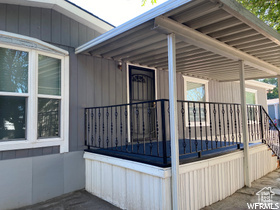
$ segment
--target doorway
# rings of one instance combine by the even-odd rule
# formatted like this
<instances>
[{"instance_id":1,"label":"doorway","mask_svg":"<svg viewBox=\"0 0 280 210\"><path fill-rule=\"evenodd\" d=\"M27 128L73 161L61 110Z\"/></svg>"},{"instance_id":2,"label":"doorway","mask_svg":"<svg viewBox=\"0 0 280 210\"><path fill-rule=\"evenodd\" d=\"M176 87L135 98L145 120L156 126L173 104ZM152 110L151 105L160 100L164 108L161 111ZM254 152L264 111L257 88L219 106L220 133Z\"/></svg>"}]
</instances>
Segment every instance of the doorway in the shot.
<instances>
[{"instance_id":1,"label":"doorway","mask_svg":"<svg viewBox=\"0 0 280 210\"><path fill-rule=\"evenodd\" d=\"M155 95L155 71L153 70L135 66L129 66L129 103L134 104L130 107L131 133L131 137L133 141L137 140L138 141L144 141L148 138L150 140L156 138L156 103L154 102L156 98Z\"/></svg>"}]
</instances>

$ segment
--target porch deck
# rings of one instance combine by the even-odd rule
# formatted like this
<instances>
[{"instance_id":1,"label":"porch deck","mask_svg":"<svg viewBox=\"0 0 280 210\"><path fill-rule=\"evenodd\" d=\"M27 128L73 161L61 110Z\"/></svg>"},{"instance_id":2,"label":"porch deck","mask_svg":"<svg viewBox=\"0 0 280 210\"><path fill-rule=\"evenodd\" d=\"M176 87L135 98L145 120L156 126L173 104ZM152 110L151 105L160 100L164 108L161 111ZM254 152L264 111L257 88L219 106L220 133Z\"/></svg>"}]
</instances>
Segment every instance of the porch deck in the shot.
<instances>
[{"instance_id":1,"label":"porch deck","mask_svg":"<svg viewBox=\"0 0 280 210\"><path fill-rule=\"evenodd\" d=\"M171 150L169 147L167 154L168 156L167 161L164 165L162 157L162 141L157 145L154 141L153 145L158 146L158 150L155 148L153 149L151 154L144 153L144 146L146 151L150 151L149 145L143 143L138 145L137 143L132 146L132 145L126 149L126 146L119 147L115 148L109 148L103 149L105 148L86 149L85 151L119 158L135 161L152 165L163 167L171 167ZM184 147L179 147L179 153L183 154L179 156L180 165L181 164L204 159L222 155L239 150L243 150L243 143L238 144L236 143L228 143L220 147L216 145L213 147L207 149L206 145L206 141L198 141L198 146L200 149L202 144L203 148L200 152L190 152L191 147L195 148L196 140L191 140L192 147L190 146L190 142L188 139L186 142L186 150L184 150ZM251 147L262 144L261 142L255 142L253 143L249 143L249 147ZM183 145L183 139L179 140L179 144ZM167 144L170 145L170 141L168 141ZM159 156L156 155L159 150ZM220 141L218 144L221 145Z\"/></svg>"}]
</instances>

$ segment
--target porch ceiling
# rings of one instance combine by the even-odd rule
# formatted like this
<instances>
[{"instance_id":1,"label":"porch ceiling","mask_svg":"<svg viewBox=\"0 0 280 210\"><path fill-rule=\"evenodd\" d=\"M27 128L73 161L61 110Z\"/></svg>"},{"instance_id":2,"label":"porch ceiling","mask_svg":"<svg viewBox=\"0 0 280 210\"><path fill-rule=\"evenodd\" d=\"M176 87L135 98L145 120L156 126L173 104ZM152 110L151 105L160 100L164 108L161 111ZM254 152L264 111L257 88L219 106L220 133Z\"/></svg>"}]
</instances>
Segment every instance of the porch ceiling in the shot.
<instances>
[{"instance_id":1,"label":"porch ceiling","mask_svg":"<svg viewBox=\"0 0 280 210\"><path fill-rule=\"evenodd\" d=\"M166 70L168 69L167 39L166 34L173 32L177 38L176 47L177 71L190 76L221 81L228 81L239 80L239 69L238 60L244 59L245 63L245 79L262 78L280 75L280 34L270 28L261 21L255 17L233 0L178 0L176 1L170 1L104 34L76 49L76 53L88 53L95 56L99 56L110 59Z\"/></svg>"}]
</instances>

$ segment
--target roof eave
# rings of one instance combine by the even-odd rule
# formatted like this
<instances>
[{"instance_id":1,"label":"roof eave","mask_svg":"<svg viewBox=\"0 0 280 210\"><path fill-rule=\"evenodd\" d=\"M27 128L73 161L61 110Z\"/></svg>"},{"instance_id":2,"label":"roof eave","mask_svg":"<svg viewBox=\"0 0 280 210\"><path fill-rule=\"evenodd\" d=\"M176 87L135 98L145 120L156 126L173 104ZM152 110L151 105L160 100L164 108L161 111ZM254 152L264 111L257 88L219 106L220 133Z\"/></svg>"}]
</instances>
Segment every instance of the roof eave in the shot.
<instances>
[{"instance_id":1,"label":"roof eave","mask_svg":"<svg viewBox=\"0 0 280 210\"><path fill-rule=\"evenodd\" d=\"M25 6L38 7L44 8L53 9L87 26L99 32L99 33L103 33L114 28L113 26L98 18L77 7L70 3L66 1L62 0L0 0L0 3L12 4Z\"/></svg>"},{"instance_id":2,"label":"roof eave","mask_svg":"<svg viewBox=\"0 0 280 210\"><path fill-rule=\"evenodd\" d=\"M271 90L277 86L275 85L269 84L262 82L254 80L247 80L246 83L248 85L250 85L258 87L265 88L267 90Z\"/></svg>"},{"instance_id":3,"label":"roof eave","mask_svg":"<svg viewBox=\"0 0 280 210\"><path fill-rule=\"evenodd\" d=\"M236 1L234 0L212 0L210 1L217 2L218 2L222 4L222 8L229 13L250 26L254 29L268 38L277 44L280 45L280 34L275 30L269 26L253 14Z\"/></svg>"},{"instance_id":4,"label":"roof eave","mask_svg":"<svg viewBox=\"0 0 280 210\"><path fill-rule=\"evenodd\" d=\"M101 43L114 37L131 29L137 26L153 19L180 6L192 1L193 0L178 0L174 1L168 1L144 13L119 26L109 31L90 41L76 48L75 53L77 54L85 52Z\"/></svg>"}]
</instances>

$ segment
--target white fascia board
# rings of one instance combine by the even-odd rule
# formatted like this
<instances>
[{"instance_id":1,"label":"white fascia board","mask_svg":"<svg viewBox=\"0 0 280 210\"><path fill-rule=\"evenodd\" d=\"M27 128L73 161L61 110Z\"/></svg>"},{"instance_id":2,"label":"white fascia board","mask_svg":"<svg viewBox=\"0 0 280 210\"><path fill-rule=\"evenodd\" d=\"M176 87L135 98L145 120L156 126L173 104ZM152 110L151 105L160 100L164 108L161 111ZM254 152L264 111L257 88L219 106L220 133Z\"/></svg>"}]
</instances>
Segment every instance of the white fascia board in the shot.
<instances>
[{"instance_id":1,"label":"white fascia board","mask_svg":"<svg viewBox=\"0 0 280 210\"><path fill-rule=\"evenodd\" d=\"M107 23L91 15L75 6L68 2L63 0L0 0L0 3L14 4L18 5L35 7L39 7L44 8L53 9L68 17L77 21L101 33L104 33L110 30L114 27Z\"/></svg>"},{"instance_id":2,"label":"white fascia board","mask_svg":"<svg viewBox=\"0 0 280 210\"><path fill-rule=\"evenodd\" d=\"M99 32L100 33L104 33L114 28L113 26L108 24L101 20L91 15L75 6L63 0L52 0L56 2L55 3L53 9L77 21Z\"/></svg>"},{"instance_id":3,"label":"white fascia board","mask_svg":"<svg viewBox=\"0 0 280 210\"><path fill-rule=\"evenodd\" d=\"M267 90L270 90L276 87L275 85L269 84L262 82L254 80L249 80L245 81L246 85L250 85L252 86L259 87L263 88Z\"/></svg>"},{"instance_id":4,"label":"white fascia board","mask_svg":"<svg viewBox=\"0 0 280 210\"><path fill-rule=\"evenodd\" d=\"M271 40L277 44L280 45L280 34L275 30L266 24L261 20L251 13L245 8L240 4L234 0L210 0L215 2L217 1L221 3L222 7L222 9L226 11L251 27Z\"/></svg>"},{"instance_id":5,"label":"white fascia board","mask_svg":"<svg viewBox=\"0 0 280 210\"><path fill-rule=\"evenodd\" d=\"M251 66L267 73L271 75L275 75L280 74L280 68L266 62L248 54L228 45L210 37L193 29L168 18L163 16L155 17L155 29L165 34L174 33L182 40L197 46L204 49L228 58L235 61L244 60L244 64Z\"/></svg>"},{"instance_id":6,"label":"white fascia board","mask_svg":"<svg viewBox=\"0 0 280 210\"><path fill-rule=\"evenodd\" d=\"M75 52L76 54L81 53L101 43L114 37L131 29L154 18L172 10L187 3L193 1L191 0L170 0L166 2L142 14L119 26L109 31L90 41L76 48Z\"/></svg>"},{"instance_id":7,"label":"white fascia board","mask_svg":"<svg viewBox=\"0 0 280 210\"><path fill-rule=\"evenodd\" d=\"M2 36L6 38L13 38L18 40L27 41L31 42L36 43L52 50L57 52L58 54L69 55L68 51L64 50L60 48L45 42L38 39L27 36L17 34L9 32L3 31L0 30L0 36Z\"/></svg>"}]
</instances>

